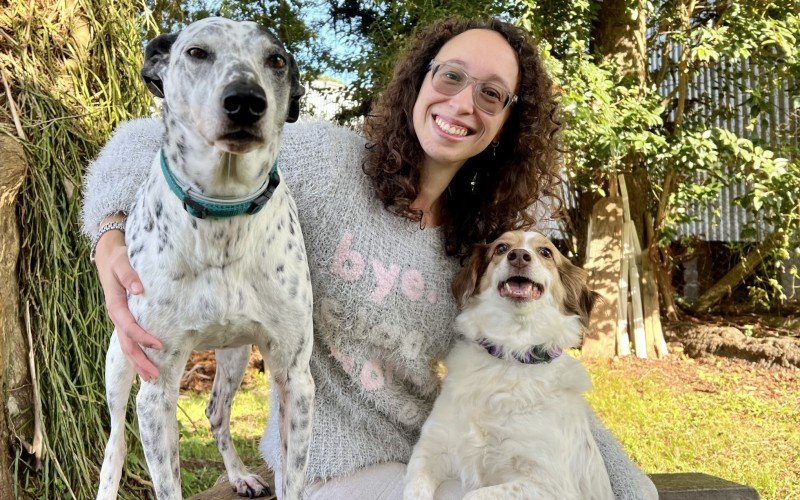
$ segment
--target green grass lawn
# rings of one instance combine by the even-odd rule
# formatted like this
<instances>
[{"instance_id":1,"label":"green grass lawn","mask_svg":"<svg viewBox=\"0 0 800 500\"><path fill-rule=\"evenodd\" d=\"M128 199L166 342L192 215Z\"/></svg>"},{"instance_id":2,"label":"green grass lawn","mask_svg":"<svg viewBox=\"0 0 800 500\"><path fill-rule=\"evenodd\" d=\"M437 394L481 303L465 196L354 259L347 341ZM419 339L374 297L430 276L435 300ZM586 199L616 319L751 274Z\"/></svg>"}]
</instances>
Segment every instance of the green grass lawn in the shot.
<instances>
[{"instance_id":1,"label":"green grass lawn","mask_svg":"<svg viewBox=\"0 0 800 500\"><path fill-rule=\"evenodd\" d=\"M617 363L587 362L595 387L587 398L605 423L620 440L634 461L648 473L687 472L702 472L755 487L763 499L800 498L800 385L797 372L784 372L775 379L775 372L739 363L736 369L721 369L711 364L697 364L690 360L663 362L627 360ZM759 383L771 377L773 382L765 386Z\"/></svg>"},{"instance_id":2,"label":"green grass lawn","mask_svg":"<svg viewBox=\"0 0 800 500\"><path fill-rule=\"evenodd\" d=\"M647 472L702 472L755 487L764 499L800 499L800 374L796 372L774 372L741 363L732 366L673 359L669 361L644 361L629 359L616 362L585 361L595 387L587 398L605 423L620 440L631 457ZM188 393L180 398L181 452L184 496L188 496L210 487L224 470L204 415L207 394ZM267 416L268 387L261 374L254 374L252 382L241 390L234 401L232 428L235 443L246 465L256 465L260 460L257 447Z\"/></svg>"}]
</instances>

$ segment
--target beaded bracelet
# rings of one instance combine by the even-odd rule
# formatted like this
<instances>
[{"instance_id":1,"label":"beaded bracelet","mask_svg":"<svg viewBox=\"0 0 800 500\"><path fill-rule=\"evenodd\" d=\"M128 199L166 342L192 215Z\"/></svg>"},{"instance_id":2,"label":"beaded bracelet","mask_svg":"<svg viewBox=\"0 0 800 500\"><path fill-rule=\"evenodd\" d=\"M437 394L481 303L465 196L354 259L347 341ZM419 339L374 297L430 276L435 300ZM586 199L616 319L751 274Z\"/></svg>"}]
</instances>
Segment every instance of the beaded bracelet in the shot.
<instances>
[{"instance_id":1,"label":"beaded bracelet","mask_svg":"<svg viewBox=\"0 0 800 500\"><path fill-rule=\"evenodd\" d=\"M98 244L102 236L107 232L113 230L117 230L125 232L126 218L124 218L121 220L113 221L102 226L99 230L96 236L92 242L90 253L90 259L91 263L95 264L95 258Z\"/></svg>"}]
</instances>

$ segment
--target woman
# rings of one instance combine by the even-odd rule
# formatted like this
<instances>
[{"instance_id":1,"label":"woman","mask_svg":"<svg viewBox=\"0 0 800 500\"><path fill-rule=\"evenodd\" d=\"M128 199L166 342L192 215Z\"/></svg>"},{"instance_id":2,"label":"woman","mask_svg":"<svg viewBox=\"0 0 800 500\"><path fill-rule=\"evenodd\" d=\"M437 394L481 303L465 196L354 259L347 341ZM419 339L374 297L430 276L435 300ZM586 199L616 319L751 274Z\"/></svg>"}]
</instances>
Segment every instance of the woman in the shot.
<instances>
[{"instance_id":1,"label":"woman","mask_svg":"<svg viewBox=\"0 0 800 500\"><path fill-rule=\"evenodd\" d=\"M446 354L454 337L450 326L457 310L448 288L462 256L474 242L490 240L508 228L536 223L529 208L542 198L553 196L557 184L555 107L550 94L551 85L535 49L523 31L497 20L486 22L446 19L422 32L398 62L394 76L364 126L367 141L351 131L318 122L286 126L279 163L299 208L314 289L315 346L311 366L317 389L307 498L399 498L405 465L438 390L435 363ZM89 236L127 209L159 143L162 128L156 120L141 120L122 125L89 171L83 226ZM157 370L138 345L160 347L157 341L136 325L127 308L124 294L144 291L129 263L121 231L107 231L98 242L96 260L109 311L129 360L145 380L157 376ZM618 443L598 422L593 432L604 456L616 495L628 498L656 497L654 486L627 458ZM271 418L261 446L270 467L280 474L276 398L272 398ZM459 485L451 481L445 488L458 495Z\"/></svg>"}]
</instances>

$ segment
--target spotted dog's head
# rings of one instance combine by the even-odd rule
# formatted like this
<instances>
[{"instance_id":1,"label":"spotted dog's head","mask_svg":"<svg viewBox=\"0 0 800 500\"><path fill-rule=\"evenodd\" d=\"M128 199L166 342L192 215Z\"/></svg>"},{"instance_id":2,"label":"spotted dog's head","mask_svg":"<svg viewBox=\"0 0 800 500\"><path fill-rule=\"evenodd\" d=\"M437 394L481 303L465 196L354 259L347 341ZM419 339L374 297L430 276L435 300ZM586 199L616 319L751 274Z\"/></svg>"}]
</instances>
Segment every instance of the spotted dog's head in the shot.
<instances>
[{"instance_id":1,"label":"spotted dog's head","mask_svg":"<svg viewBox=\"0 0 800 500\"><path fill-rule=\"evenodd\" d=\"M506 233L490 244L475 246L468 262L457 275L453 285L453 293L462 311L457 322L459 329L469 338L485 337L512 350L524 350L534 345L544 344L559 350L579 344L582 328L587 326L590 314L597 295L587 287L587 272L573 264L560 253L548 238L537 232L514 231Z\"/></svg>"},{"instance_id":2,"label":"spotted dog's head","mask_svg":"<svg viewBox=\"0 0 800 500\"><path fill-rule=\"evenodd\" d=\"M273 137L279 136L283 122L295 122L299 114L299 99L306 92L300 83L297 64L278 39L268 30L253 22L238 22L222 18L208 18L193 23L180 32L158 36L147 45L141 75L148 88L154 95L164 98L164 111L168 126L181 126L200 135L203 142L227 152L241 154L257 148Z\"/></svg>"}]
</instances>

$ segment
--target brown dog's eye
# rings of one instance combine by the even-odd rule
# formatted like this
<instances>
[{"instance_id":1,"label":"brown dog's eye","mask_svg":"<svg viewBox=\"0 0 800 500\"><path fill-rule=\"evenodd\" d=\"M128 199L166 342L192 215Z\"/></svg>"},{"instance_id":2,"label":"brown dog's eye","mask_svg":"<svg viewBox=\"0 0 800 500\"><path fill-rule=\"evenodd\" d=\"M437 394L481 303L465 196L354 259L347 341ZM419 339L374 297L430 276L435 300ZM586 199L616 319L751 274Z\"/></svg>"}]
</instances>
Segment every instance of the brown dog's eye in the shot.
<instances>
[{"instance_id":1,"label":"brown dog's eye","mask_svg":"<svg viewBox=\"0 0 800 500\"><path fill-rule=\"evenodd\" d=\"M543 258L548 259L552 258L553 255L551 250L549 248L545 247L540 247L538 250L539 253Z\"/></svg>"},{"instance_id":2,"label":"brown dog's eye","mask_svg":"<svg viewBox=\"0 0 800 500\"><path fill-rule=\"evenodd\" d=\"M508 251L509 247L506 243L502 243L496 246L495 249L495 255L500 255Z\"/></svg>"},{"instance_id":3,"label":"brown dog's eye","mask_svg":"<svg viewBox=\"0 0 800 500\"><path fill-rule=\"evenodd\" d=\"M286 65L286 59L282 56L278 54L275 54L269 57L268 57L266 62L268 66L274 69L283 69Z\"/></svg>"},{"instance_id":4,"label":"brown dog's eye","mask_svg":"<svg viewBox=\"0 0 800 500\"><path fill-rule=\"evenodd\" d=\"M202 60L208 58L208 53L204 50L200 48L196 47L191 47L193 48L188 49L186 53L191 57L195 59L199 59Z\"/></svg>"}]
</instances>

